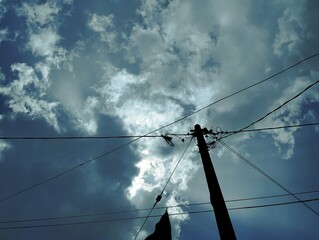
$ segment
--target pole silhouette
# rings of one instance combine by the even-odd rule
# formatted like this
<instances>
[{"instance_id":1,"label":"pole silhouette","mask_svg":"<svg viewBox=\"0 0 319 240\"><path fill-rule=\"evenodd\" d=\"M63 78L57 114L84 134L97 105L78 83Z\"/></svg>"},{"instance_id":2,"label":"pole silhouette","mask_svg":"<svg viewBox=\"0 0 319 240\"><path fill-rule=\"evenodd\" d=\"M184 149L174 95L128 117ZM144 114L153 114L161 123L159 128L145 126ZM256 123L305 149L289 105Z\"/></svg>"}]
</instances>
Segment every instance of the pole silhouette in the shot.
<instances>
[{"instance_id":1,"label":"pole silhouette","mask_svg":"<svg viewBox=\"0 0 319 240\"><path fill-rule=\"evenodd\" d=\"M198 145L204 169L208 187L210 194L210 202L213 207L218 228L220 237L221 240L236 240L236 236L229 216L223 196L218 181L210 156L208 152L208 148L205 140L203 135L203 131L200 126L201 125L196 124L194 134L197 137Z\"/></svg>"}]
</instances>

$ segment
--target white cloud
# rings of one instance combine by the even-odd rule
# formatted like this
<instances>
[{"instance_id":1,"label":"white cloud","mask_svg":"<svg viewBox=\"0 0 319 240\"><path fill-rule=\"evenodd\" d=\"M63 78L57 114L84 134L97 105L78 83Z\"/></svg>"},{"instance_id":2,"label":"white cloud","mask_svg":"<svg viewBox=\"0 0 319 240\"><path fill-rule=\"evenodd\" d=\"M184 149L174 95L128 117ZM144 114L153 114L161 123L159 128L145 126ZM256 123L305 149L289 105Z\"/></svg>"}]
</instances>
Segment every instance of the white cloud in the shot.
<instances>
[{"instance_id":1,"label":"white cloud","mask_svg":"<svg viewBox=\"0 0 319 240\"><path fill-rule=\"evenodd\" d=\"M29 23L34 24L44 25L53 22L55 17L58 13L59 9L54 3L49 1L44 4L33 4L23 3L22 8L19 10L26 16Z\"/></svg>"},{"instance_id":2,"label":"white cloud","mask_svg":"<svg viewBox=\"0 0 319 240\"><path fill-rule=\"evenodd\" d=\"M94 14L90 17L88 24L88 25L91 29L99 34L102 41L106 42L112 50L115 50L116 44L117 33L114 29L114 16L115 15L111 14L107 16Z\"/></svg>"},{"instance_id":3,"label":"white cloud","mask_svg":"<svg viewBox=\"0 0 319 240\"><path fill-rule=\"evenodd\" d=\"M309 37L306 31L307 29L306 23L305 23L303 15L304 6L303 2L297 1L293 1L292 6L287 7L283 14L281 18L278 19L278 25L279 31L275 37L274 46L274 53L279 56L287 53L290 54L300 54L301 44Z\"/></svg>"},{"instance_id":4,"label":"white cloud","mask_svg":"<svg viewBox=\"0 0 319 240\"><path fill-rule=\"evenodd\" d=\"M0 0L0 20L1 20L7 11L7 9L3 0Z\"/></svg>"},{"instance_id":5,"label":"white cloud","mask_svg":"<svg viewBox=\"0 0 319 240\"><path fill-rule=\"evenodd\" d=\"M84 106L81 108L69 108L73 116L74 126L78 129L87 133L91 135L97 134L98 126L96 117L96 113L99 109L99 105L100 105L97 98L93 97L88 97L84 103Z\"/></svg>"},{"instance_id":6,"label":"white cloud","mask_svg":"<svg viewBox=\"0 0 319 240\"><path fill-rule=\"evenodd\" d=\"M56 51L57 45L60 39L60 37L54 30L50 29L44 29L37 33L30 34L30 39L28 44L34 54L37 55L47 57L52 57Z\"/></svg>"},{"instance_id":7,"label":"white cloud","mask_svg":"<svg viewBox=\"0 0 319 240\"><path fill-rule=\"evenodd\" d=\"M46 89L49 87L46 73L47 69L47 66L39 65L34 69L26 64L22 64L18 63L11 66L12 71L18 73L18 79L11 82L6 86L0 88L0 93L4 95L9 97L8 105L14 113L23 113L28 115L33 118L43 118L52 126L59 131L59 127L57 119L56 112L59 103L55 102L49 102L43 99L46 93ZM40 72L43 78L40 78L36 75Z\"/></svg>"},{"instance_id":8,"label":"white cloud","mask_svg":"<svg viewBox=\"0 0 319 240\"><path fill-rule=\"evenodd\" d=\"M292 101L286 105L281 109L277 111L268 118L263 121L263 125L270 126L274 126L295 125L300 124L301 117L302 105L306 103L306 99L310 97L314 94L309 90L302 95ZM295 142L295 138L294 134L297 130L297 128L291 128L289 129L285 129L269 131L275 141L275 144L281 154L283 159L288 159L292 157L294 152ZM280 97L269 107L269 111L274 109L303 90L309 84L309 80L302 78L296 78L293 82L289 88L287 88L282 92ZM312 114L306 111L302 115Z\"/></svg>"},{"instance_id":9,"label":"white cloud","mask_svg":"<svg viewBox=\"0 0 319 240\"><path fill-rule=\"evenodd\" d=\"M0 46L2 42L7 39L8 35L8 30L6 29L1 29L0 32Z\"/></svg>"},{"instance_id":10,"label":"white cloud","mask_svg":"<svg viewBox=\"0 0 319 240\"><path fill-rule=\"evenodd\" d=\"M29 39L27 43L26 47L31 50L34 55L44 57L46 62L58 68L59 68L62 62L65 62L66 58L67 51L59 46L60 40L61 38L58 31L59 25L60 23L57 18L60 8L57 1L49 1L44 4L33 4L23 3L21 7L16 9L17 13L22 16L26 17L28 29L27 30Z\"/></svg>"},{"instance_id":11,"label":"white cloud","mask_svg":"<svg viewBox=\"0 0 319 240\"><path fill-rule=\"evenodd\" d=\"M1 140L0 143L0 163L4 160L3 157L3 152L11 148L11 145L6 142Z\"/></svg>"},{"instance_id":12,"label":"white cloud","mask_svg":"<svg viewBox=\"0 0 319 240\"><path fill-rule=\"evenodd\" d=\"M0 82L0 83L4 81L5 79L5 75L1 70L2 70L0 66Z\"/></svg>"}]
</instances>

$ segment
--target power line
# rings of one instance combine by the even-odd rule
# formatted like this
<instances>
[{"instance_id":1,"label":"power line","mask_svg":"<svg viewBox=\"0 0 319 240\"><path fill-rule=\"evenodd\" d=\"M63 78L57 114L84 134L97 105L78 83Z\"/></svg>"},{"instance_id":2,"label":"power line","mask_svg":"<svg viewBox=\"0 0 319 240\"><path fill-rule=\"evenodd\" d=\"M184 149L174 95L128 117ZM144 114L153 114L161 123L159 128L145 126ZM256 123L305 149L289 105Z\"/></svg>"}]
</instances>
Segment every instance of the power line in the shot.
<instances>
[{"instance_id":1,"label":"power line","mask_svg":"<svg viewBox=\"0 0 319 240\"><path fill-rule=\"evenodd\" d=\"M163 136L159 135L146 135L148 136L142 135L136 135L128 136L122 135L124 136L58 136L54 137L44 136L37 136L39 137L33 136L0 136L0 140L75 140L80 139L78 140L84 139L82 140L101 139L118 139L137 138L160 138Z\"/></svg>"},{"instance_id":2,"label":"power line","mask_svg":"<svg viewBox=\"0 0 319 240\"><path fill-rule=\"evenodd\" d=\"M77 215L73 215L53 217L32 218L26 219L18 219L14 220L0 221L0 224L19 223L30 222L47 221L58 220L71 219L91 217L95 217L108 215L121 214L139 212L148 211L152 209L150 208L146 208L142 209L127 210L117 211L104 212L96 213L92 213ZM262 196L243 198L231 199L224 201L228 203L235 202L242 202L256 200L276 198L291 196L291 194L277 194L273 195ZM171 205L163 207L156 207L154 208L155 210L171 208L190 207L197 206L210 205L210 202L200 202L198 203L183 204L175 205ZM319 190L310 190L312 191L295 192L294 195L301 195L317 193L319 192Z\"/></svg>"},{"instance_id":3,"label":"power line","mask_svg":"<svg viewBox=\"0 0 319 240\"><path fill-rule=\"evenodd\" d=\"M177 162L167 181L161 193L161 195L162 195L171 179L178 166L183 158L190 145L191 141L192 143L193 138L194 137L192 137L189 142L181 156Z\"/></svg>"},{"instance_id":4,"label":"power line","mask_svg":"<svg viewBox=\"0 0 319 240\"><path fill-rule=\"evenodd\" d=\"M269 175L254 164L245 157L231 147L221 140L220 139L220 143L230 151L233 153L249 165L257 171L263 175L271 181L276 185L288 193L297 200L314 213L318 216L319 216L319 213L305 203L303 203L301 199L294 194L281 184Z\"/></svg>"},{"instance_id":5,"label":"power line","mask_svg":"<svg viewBox=\"0 0 319 240\"><path fill-rule=\"evenodd\" d=\"M215 131L211 130L213 134L217 135L220 134L233 134L249 132L267 131L272 130L277 130L289 128L293 128L306 127L319 125L319 122L316 122L312 123L306 123L294 125L286 125L274 127L269 127L250 129L246 129L239 132L237 131L239 130L227 131L217 130ZM191 136L190 133L176 133L174 134L170 134L170 135L178 137L183 136Z\"/></svg>"},{"instance_id":6,"label":"power line","mask_svg":"<svg viewBox=\"0 0 319 240\"><path fill-rule=\"evenodd\" d=\"M166 183L161 192L160 195L157 196L156 201L153 206L150 210L149 213L143 222L143 223L137 233L134 239L134 240L137 239L138 236L140 232L143 228L148 218L153 210L157 204L161 199L164 192L167 186L170 181L170 180L178 166L185 154L190 145L190 144L193 139L194 138L191 138L188 144L183 152L181 156L177 162Z\"/></svg>"},{"instance_id":7,"label":"power line","mask_svg":"<svg viewBox=\"0 0 319 240\"><path fill-rule=\"evenodd\" d=\"M62 223L48 224L36 225L14 226L4 227L0 227L0 230L6 230L25 229L42 228L51 227L70 226L75 225L92 224L109 222L124 221L141 219L150 218L161 217L161 215L152 215L150 216L130 217L120 218L106 219L102 220L84 221L76 222ZM309 199L297 201L282 202L269 204L253 205L249 206L239 207L228 208L228 210L232 211L233 210L243 210L261 208L288 205L302 203L317 201L319 200L319 198L313 198ZM171 213L168 215L173 216L180 215L204 213L213 212L213 209L209 210L193 211L178 213Z\"/></svg>"},{"instance_id":8,"label":"power line","mask_svg":"<svg viewBox=\"0 0 319 240\"><path fill-rule=\"evenodd\" d=\"M83 140L108 139L118 139L139 138L163 138L163 135L119 135L117 136L58 136L54 137L50 136L0 136L0 140L79 140ZM295 125L289 125L273 127L269 127L252 129L246 129L239 132L251 132L262 131L273 130L289 128L294 128L319 125L319 122L315 122L313 123L307 123ZM175 137L184 136L189 136L189 134L175 133L169 133L165 135L168 136L177 136ZM227 134L234 133L239 133L238 129L237 131L221 131L216 133L223 133Z\"/></svg>"},{"instance_id":9,"label":"power line","mask_svg":"<svg viewBox=\"0 0 319 240\"><path fill-rule=\"evenodd\" d=\"M319 125L319 122L314 122L316 123L307 123L295 125L289 125L273 127L258 128L254 129L246 129L239 132L238 130L236 131L222 131L216 133L227 134L232 134L248 132L269 131L267 130L276 130L290 128L296 128L301 127L314 126Z\"/></svg>"},{"instance_id":10,"label":"power line","mask_svg":"<svg viewBox=\"0 0 319 240\"><path fill-rule=\"evenodd\" d=\"M142 137L140 137L132 140L109 151L101 154L88 160L74 166L57 174L53 176L38 182L34 184L24 188L23 189L16 192L1 199L0 198L0 203L5 201L9 199L19 195L27 191L37 187L53 180L64 175L69 172L80 167L98 159L103 157L129 145L136 141L140 139Z\"/></svg>"},{"instance_id":11,"label":"power line","mask_svg":"<svg viewBox=\"0 0 319 240\"><path fill-rule=\"evenodd\" d=\"M301 64L302 63L307 61L318 56L319 56L319 52L305 58L300 61L295 63L268 77L260 81L243 88L217 100L195 111L176 120L170 123L158 128L157 129L152 131L145 135L148 135L160 130L161 130L174 124L192 116L216 104L220 102L236 95L247 90L267 81L291 69Z\"/></svg>"},{"instance_id":12,"label":"power line","mask_svg":"<svg viewBox=\"0 0 319 240\"><path fill-rule=\"evenodd\" d=\"M280 105L271 111L266 114L262 117L246 126L235 132L228 135L222 138L224 138L234 134L241 132L246 129L257 123L261 121L281 108L287 104L301 95L309 89L315 85L319 83L319 80L317 80L317 81L311 84L304 89L300 92Z\"/></svg>"}]
</instances>

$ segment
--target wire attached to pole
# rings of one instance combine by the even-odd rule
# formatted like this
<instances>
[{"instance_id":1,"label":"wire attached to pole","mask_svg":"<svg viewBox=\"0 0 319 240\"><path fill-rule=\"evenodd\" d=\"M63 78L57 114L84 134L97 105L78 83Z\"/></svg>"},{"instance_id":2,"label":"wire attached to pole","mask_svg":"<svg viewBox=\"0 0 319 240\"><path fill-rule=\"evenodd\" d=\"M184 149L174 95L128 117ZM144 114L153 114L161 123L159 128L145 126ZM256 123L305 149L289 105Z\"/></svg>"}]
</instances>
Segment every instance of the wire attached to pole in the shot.
<instances>
[{"instance_id":1,"label":"wire attached to pole","mask_svg":"<svg viewBox=\"0 0 319 240\"><path fill-rule=\"evenodd\" d=\"M297 200L298 202L302 204L311 211L318 216L319 216L319 213L315 210L305 203L298 197L277 181L250 161L245 157L241 154L235 150L227 144L221 140L220 139L220 143L230 151L233 153L245 162L256 170L260 173L266 177L276 185L282 189Z\"/></svg>"},{"instance_id":2,"label":"wire attached to pole","mask_svg":"<svg viewBox=\"0 0 319 240\"><path fill-rule=\"evenodd\" d=\"M145 218L143 223L136 235L134 239L135 240L136 240L139 234L143 228L146 222L150 216L153 210L157 204L157 203L161 201L162 197L163 194L165 190L173 175L182 159L183 158L193 139L193 137L192 137L189 142L182 154L175 166L168 179L160 194L160 195L157 196L155 202L153 206L150 210L149 213L146 218Z\"/></svg>"}]
</instances>

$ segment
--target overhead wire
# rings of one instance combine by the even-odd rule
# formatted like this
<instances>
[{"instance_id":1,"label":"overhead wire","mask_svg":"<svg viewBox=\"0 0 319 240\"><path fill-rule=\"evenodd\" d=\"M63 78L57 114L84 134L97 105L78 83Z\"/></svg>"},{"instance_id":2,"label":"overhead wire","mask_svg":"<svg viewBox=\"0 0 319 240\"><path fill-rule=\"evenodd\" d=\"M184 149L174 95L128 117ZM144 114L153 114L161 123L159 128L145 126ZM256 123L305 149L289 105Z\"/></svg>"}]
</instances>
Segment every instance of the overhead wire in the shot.
<instances>
[{"instance_id":1,"label":"overhead wire","mask_svg":"<svg viewBox=\"0 0 319 240\"><path fill-rule=\"evenodd\" d=\"M237 131L225 136L224 138L229 136L243 131L244 130L249 128L250 127L263 120L267 117L275 112L287 104L301 95L312 87L319 83L319 80L316 81L309 85L304 89L300 92L277 107L260 118L244 127Z\"/></svg>"},{"instance_id":2,"label":"overhead wire","mask_svg":"<svg viewBox=\"0 0 319 240\"><path fill-rule=\"evenodd\" d=\"M161 195L163 194L166 188L175 172L178 166L183 158L191 143L193 139L193 137L192 137L189 142L182 154L181 156L175 165L175 166L168 179L166 182L166 183L162 190Z\"/></svg>"},{"instance_id":3,"label":"overhead wire","mask_svg":"<svg viewBox=\"0 0 319 240\"><path fill-rule=\"evenodd\" d=\"M192 116L218 103L229 98L249 89L267 81L299 65L304 62L316 57L319 56L319 53L316 53L299 61L295 63L260 81L243 88L217 100L193 112L167 124L160 127L147 133L136 138L107 152L101 154L95 157L81 163L72 167L53 176L45 179L37 183L31 185L25 188L7 196L0 199L0 203L1 203L9 199L19 195L27 191L37 187L53 180L59 177L64 175L69 172L80 167L105 156L111 153L123 148L128 145L142 138L161 130L179 122Z\"/></svg>"},{"instance_id":4,"label":"overhead wire","mask_svg":"<svg viewBox=\"0 0 319 240\"><path fill-rule=\"evenodd\" d=\"M5 201L9 199L19 195L27 191L32 189L49 182L68 173L69 172L91 162L103 157L116 151L127 146L140 139L141 138L136 138L132 140L113 149L107 152L101 154L88 160L74 166L57 174L38 182L22 189L14 193L0 199L0 203Z\"/></svg>"},{"instance_id":5,"label":"overhead wire","mask_svg":"<svg viewBox=\"0 0 319 240\"><path fill-rule=\"evenodd\" d=\"M53 137L45 136L0 136L0 140L75 140L79 139L80 140L103 139L118 139L137 138L161 138L164 136L158 135L146 135L148 136L140 135L130 135L132 136L127 135L123 135L121 136L57 136Z\"/></svg>"},{"instance_id":6,"label":"overhead wire","mask_svg":"<svg viewBox=\"0 0 319 240\"><path fill-rule=\"evenodd\" d=\"M263 131L276 130L290 128L297 128L301 127L314 126L319 125L319 122L316 122L312 123L306 123L294 125L289 125L273 127L256 128L254 129L245 129L241 131L232 131L220 132L223 133L228 134L232 134L248 132L256 132Z\"/></svg>"},{"instance_id":7,"label":"overhead wire","mask_svg":"<svg viewBox=\"0 0 319 240\"><path fill-rule=\"evenodd\" d=\"M307 61L318 56L319 56L319 52L318 52L295 63L271 75L270 76L255 83L247 86L239 90L225 96L199 109L174 121L167 124L152 131L145 135L148 135L160 130L161 130L174 124L190 117L214 105L220 102L236 95L247 90L265 82L289 70L301 64L302 63Z\"/></svg>"},{"instance_id":8,"label":"overhead wire","mask_svg":"<svg viewBox=\"0 0 319 240\"><path fill-rule=\"evenodd\" d=\"M74 222L62 223L47 224L35 225L13 226L4 227L0 227L0 230L7 230L26 229L45 228L50 227L54 227L69 226L76 225L93 224L111 222L124 221L141 219L150 218L161 217L162 215L157 214L159 215L153 215L133 217L128 217L108 219L97 220L85 221ZM278 203L266 204L254 205L238 207L228 208L229 211L238 210L256 209L259 208L271 207L289 205L301 203L311 202L318 201L319 199L319 198L310 198L312 199L307 199L299 201L280 202ZM170 213L170 216L184 215L193 214L198 214L203 213L214 212L213 208L210 210L205 210L193 211L174 213Z\"/></svg>"},{"instance_id":9,"label":"overhead wire","mask_svg":"<svg viewBox=\"0 0 319 240\"><path fill-rule=\"evenodd\" d=\"M148 219L148 218L157 204L162 198L162 196L166 188L172 177L178 166L183 158L193 139L193 137L192 137L187 145L185 149L181 155L181 156L175 165L175 166L164 186L160 194L161 195L158 195L155 202L153 206L150 210L147 216L144 220L136 235L135 236L134 240L137 239L137 238L139 234L143 228L145 224Z\"/></svg>"},{"instance_id":10,"label":"overhead wire","mask_svg":"<svg viewBox=\"0 0 319 240\"><path fill-rule=\"evenodd\" d=\"M141 137L142 138L163 138L163 135L145 135L147 136L141 135L119 135L117 136L0 136L0 140L83 140L91 140L102 139L100 140L107 139L118 139L137 138ZM306 123L294 125L288 125L273 127L269 127L250 129L246 129L239 132L238 130L228 131L222 132L224 131L219 131L216 133L225 133L227 134L245 132L251 132L262 131L273 130L289 128L294 128L319 125L319 122L315 122L313 123ZM189 134L185 133L167 133L166 136L173 136L177 137L184 136L189 136Z\"/></svg>"},{"instance_id":11,"label":"overhead wire","mask_svg":"<svg viewBox=\"0 0 319 240\"><path fill-rule=\"evenodd\" d=\"M62 220L73 219L93 217L106 216L106 215L123 214L130 213L148 211L152 209L150 208L144 208L142 209L125 210L119 211L112 211L96 213L91 213L76 215L72 215L52 217L32 218L17 219L13 220L0 221L0 224L18 223L35 222L45 221ZM274 195L270 195L253 197L241 198L224 200L228 203L237 202L242 202L256 200L260 200L267 199L284 197L291 196L290 194L272 194ZM176 205L172 205L161 207L155 207L154 210L167 209L173 208L188 207L208 205L212 205L211 204L210 202L201 202L197 203L181 204ZM294 192L295 195L301 195L318 193L319 189L317 190L306 191L300 192Z\"/></svg>"},{"instance_id":12,"label":"overhead wire","mask_svg":"<svg viewBox=\"0 0 319 240\"><path fill-rule=\"evenodd\" d=\"M301 199L276 180L249 160L237 151L224 142L225 141L220 140L220 143L226 148L234 154L241 159L250 166L263 175L280 188L289 194L301 203L307 208L311 211L318 216L319 216L319 213L301 200Z\"/></svg>"}]
</instances>

